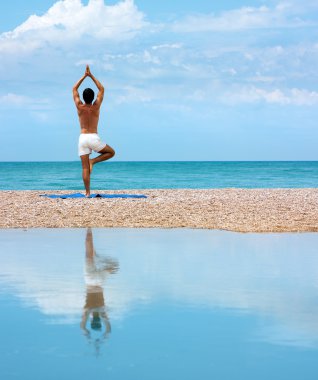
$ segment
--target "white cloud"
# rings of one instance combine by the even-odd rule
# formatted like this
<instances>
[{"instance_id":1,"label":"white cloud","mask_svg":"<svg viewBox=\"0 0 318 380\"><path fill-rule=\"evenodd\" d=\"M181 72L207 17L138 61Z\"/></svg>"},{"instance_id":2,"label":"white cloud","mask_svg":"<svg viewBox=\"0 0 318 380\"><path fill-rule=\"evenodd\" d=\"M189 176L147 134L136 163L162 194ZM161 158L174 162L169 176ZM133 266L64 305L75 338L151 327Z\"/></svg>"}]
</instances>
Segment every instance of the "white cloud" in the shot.
<instances>
[{"instance_id":1,"label":"white cloud","mask_svg":"<svg viewBox=\"0 0 318 380\"><path fill-rule=\"evenodd\" d=\"M286 105L305 106L309 106L318 105L318 92L295 88L287 90L275 89L271 90L267 90L255 87L247 87L249 88L244 88L239 91L235 91L230 93L227 93L222 96L222 100L226 103L232 104L249 103L265 102L271 104Z\"/></svg>"},{"instance_id":2,"label":"white cloud","mask_svg":"<svg viewBox=\"0 0 318 380\"><path fill-rule=\"evenodd\" d=\"M231 68L227 69L221 71L227 74L231 74L229 75L233 76L237 75L237 70L233 68Z\"/></svg>"},{"instance_id":3,"label":"white cloud","mask_svg":"<svg viewBox=\"0 0 318 380\"><path fill-rule=\"evenodd\" d=\"M51 109L50 103L49 103L48 99L43 99L33 98L23 95L12 93L8 93L0 96L0 109L21 109L29 111L31 115L37 118L42 120L47 119L47 113L43 112Z\"/></svg>"},{"instance_id":4,"label":"white cloud","mask_svg":"<svg viewBox=\"0 0 318 380\"><path fill-rule=\"evenodd\" d=\"M281 77L270 76L262 75L258 72L256 72L256 75L249 78L247 79L252 82L265 83L273 83L278 82L283 80L283 78Z\"/></svg>"},{"instance_id":5,"label":"white cloud","mask_svg":"<svg viewBox=\"0 0 318 380\"><path fill-rule=\"evenodd\" d=\"M12 93L7 93L7 94L0 96L0 104L7 106L11 105L16 106L23 106L31 103L31 99L30 98L25 96Z\"/></svg>"},{"instance_id":6,"label":"white cloud","mask_svg":"<svg viewBox=\"0 0 318 380\"><path fill-rule=\"evenodd\" d=\"M252 29L272 28L291 27L297 27L310 24L310 22L301 19L294 14L292 5L282 3L273 8L270 8L266 6L257 7L244 7L239 9L235 9L223 12L218 15L212 14L199 14L186 17L183 21L176 22L172 28L175 32L206 32L210 31L223 32Z\"/></svg>"},{"instance_id":7,"label":"white cloud","mask_svg":"<svg viewBox=\"0 0 318 380\"><path fill-rule=\"evenodd\" d=\"M179 43L174 43L172 44L164 44L156 45L152 46L153 51L154 50L163 49L178 49L182 48L183 44Z\"/></svg>"},{"instance_id":8,"label":"white cloud","mask_svg":"<svg viewBox=\"0 0 318 380\"><path fill-rule=\"evenodd\" d=\"M146 63L151 63L156 65L160 65L161 63L160 59L154 55L153 55L147 50L145 50L143 56L143 61Z\"/></svg>"},{"instance_id":9,"label":"white cloud","mask_svg":"<svg viewBox=\"0 0 318 380\"><path fill-rule=\"evenodd\" d=\"M92 65L96 62L94 60L90 59L80 59L82 60L77 61L75 65L78 66L88 65Z\"/></svg>"},{"instance_id":10,"label":"white cloud","mask_svg":"<svg viewBox=\"0 0 318 380\"><path fill-rule=\"evenodd\" d=\"M140 31L151 30L153 25L145 22L145 16L136 6L132 0L125 0L114 5L106 5L106 0L90 0L87 4L80 0L57 1L43 16L32 16L14 30L0 35L0 51L3 59L0 71L0 78L5 82L3 91L8 93L2 99L3 104L27 109L44 108L46 104L12 93L16 92L33 96L35 86L38 92L53 99L53 94L62 88L66 92L66 86L71 86L81 72L78 66L90 65L100 80L107 82L111 90L110 101L119 104L130 102L163 102L187 105L189 100L210 104L220 100L234 104L257 102L286 105L286 104L307 105L317 104L317 94L308 90L316 79L317 41L309 38L305 41L285 43L286 31L266 42L267 31L256 31L247 35L253 35L253 41L241 38L228 38L225 32L214 38L193 39L191 34L178 35L178 40L170 28L180 31L231 31L255 28L268 28L270 34L273 27L303 25L304 21L297 19L294 4L289 5L281 3L275 7L247 7L223 12L215 15L203 14L186 18L175 24L167 22L164 27L146 35L140 32L138 39L118 44L118 40L134 37ZM24 58L22 64L19 55L25 51L31 51L37 48L41 50ZM299 15L307 17L306 12ZM12 83L19 84L11 88Z\"/></svg>"},{"instance_id":11,"label":"white cloud","mask_svg":"<svg viewBox=\"0 0 318 380\"><path fill-rule=\"evenodd\" d=\"M154 99L153 96L150 91L132 86L125 86L121 88L120 92L121 93L116 96L116 100L115 102L118 106L118 104L129 103L146 103L150 102Z\"/></svg>"},{"instance_id":12,"label":"white cloud","mask_svg":"<svg viewBox=\"0 0 318 380\"><path fill-rule=\"evenodd\" d=\"M45 112L37 111L31 111L30 113L32 117L38 121L43 123L48 121L49 119L49 114Z\"/></svg>"},{"instance_id":13,"label":"white cloud","mask_svg":"<svg viewBox=\"0 0 318 380\"><path fill-rule=\"evenodd\" d=\"M133 0L125 0L114 5L105 5L104 0L90 0L88 5L84 5L80 0L62 0L56 2L43 16L32 15L23 23L12 31L4 33L0 36L0 51L4 52L31 51L49 44L59 48L67 43L81 42L83 38L87 37L96 40L113 40L115 41L129 39L135 36L146 24L143 13L139 11L135 5Z\"/></svg>"}]
</instances>

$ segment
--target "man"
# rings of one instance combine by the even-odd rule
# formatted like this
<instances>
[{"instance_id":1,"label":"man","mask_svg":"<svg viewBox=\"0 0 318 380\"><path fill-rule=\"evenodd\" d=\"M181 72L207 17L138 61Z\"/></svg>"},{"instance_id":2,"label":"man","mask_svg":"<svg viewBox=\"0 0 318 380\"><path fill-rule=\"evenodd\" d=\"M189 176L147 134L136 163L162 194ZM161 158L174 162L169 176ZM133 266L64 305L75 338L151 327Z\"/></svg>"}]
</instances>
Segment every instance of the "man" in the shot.
<instances>
[{"instance_id":1,"label":"man","mask_svg":"<svg viewBox=\"0 0 318 380\"><path fill-rule=\"evenodd\" d=\"M87 64L85 73L81 79L73 86L73 96L75 104L77 108L81 131L78 146L78 153L82 162L82 176L86 192L86 196L90 197L90 178L93 167L96 163L110 159L115 155L115 151L101 140L97 133L100 110L104 95L104 88L100 82L93 76L88 65ZM96 99L94 103L94 91L87 87L83 92L84 105L81 100L78 91L78 89L86 77L89 77L93 80L99 91ZM91 159L88 157L93 151L101 154L95 158Z\"/></svg>"}]
</instances>

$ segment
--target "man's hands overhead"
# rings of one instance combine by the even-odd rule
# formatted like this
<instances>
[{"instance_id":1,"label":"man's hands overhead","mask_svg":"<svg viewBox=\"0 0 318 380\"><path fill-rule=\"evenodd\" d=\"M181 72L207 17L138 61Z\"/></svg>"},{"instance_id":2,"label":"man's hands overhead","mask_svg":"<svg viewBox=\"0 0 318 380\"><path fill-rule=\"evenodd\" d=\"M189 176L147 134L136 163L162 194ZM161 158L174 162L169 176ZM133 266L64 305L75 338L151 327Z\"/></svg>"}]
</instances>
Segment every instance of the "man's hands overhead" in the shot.
<instances>
[{"instance_id":1,"label":"man's hands overhead","mask_svg":"<svg viewBox=\"0 0 318 380\"><path fill-rule=\"evenodd\" d=\"M89 65L86 66L85 76L87 77L87 76L91 77L92 75L90 71Z\"/></svg>"}]
</instances>

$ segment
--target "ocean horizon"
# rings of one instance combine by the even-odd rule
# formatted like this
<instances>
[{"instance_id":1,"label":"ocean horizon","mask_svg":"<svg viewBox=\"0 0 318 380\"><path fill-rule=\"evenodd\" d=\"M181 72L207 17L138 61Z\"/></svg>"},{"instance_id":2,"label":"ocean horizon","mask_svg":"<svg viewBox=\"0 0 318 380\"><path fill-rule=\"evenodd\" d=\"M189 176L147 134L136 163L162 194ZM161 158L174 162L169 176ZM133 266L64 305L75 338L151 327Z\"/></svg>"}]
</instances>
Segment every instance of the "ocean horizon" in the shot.
<instances>
[{"instance_id":1,"label":"ocean horizon","mask_svg":"<svg viewBox=\"0 0 318 380\"><path fill-rule=\"evenodd\" d=\"M180 188L187 189L238 188L318 188L318 161L111 161L94 166L91 183L92 190L105 189L113 190L122 189L176 189ZM81 174L81 161L42 161L40 162L0 162L0 190L82 190L83 186Z\"/></svg>"}]
</instances>

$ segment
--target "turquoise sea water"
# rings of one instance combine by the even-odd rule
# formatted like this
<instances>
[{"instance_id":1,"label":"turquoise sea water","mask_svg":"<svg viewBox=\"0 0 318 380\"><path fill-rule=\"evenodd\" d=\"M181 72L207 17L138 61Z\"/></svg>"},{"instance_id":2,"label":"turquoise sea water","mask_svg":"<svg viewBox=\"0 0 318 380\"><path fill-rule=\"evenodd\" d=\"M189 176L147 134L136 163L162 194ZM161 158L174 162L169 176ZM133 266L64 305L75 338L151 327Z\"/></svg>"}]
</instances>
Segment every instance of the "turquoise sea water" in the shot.
<instances>
[{"instance_id":1,"label":"turquoise sea water","mask_svg":"<svg viewBox=\"0 0 318 380\"><path fill-rule=\"evenodd\" d=\"M156 188L246 188L287 188L318 187L318 161L310 162L113 162L109 161L95 166L92 178L92 189L133 189ZM81 176L81 162L52 162L6 163L2 162L0 166L0 190L79 190L83 188Z\"/></svg>"},{"instance_id":2,"label":"turquoise sea water","mask_svg":"<svg viewBox=\"0 0 318 380\"><path fill-rule=\"evenodd\" d=\"M318 234L242 234L220 231L176 229L172 230L148 229L17 229L0 231L0 332L1 378L7 380L62 379L84 379L91 378L115 380L140 379L167 380L219 379L256 380L316 380L318 371L318 327L317 314Z\"/></svg>"}]
</instances>

